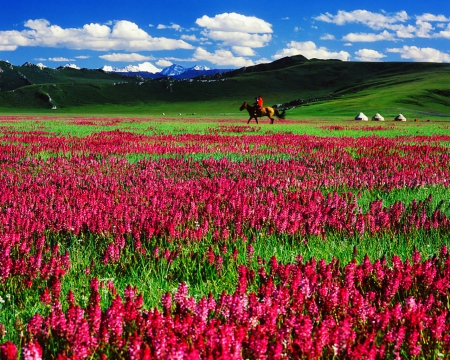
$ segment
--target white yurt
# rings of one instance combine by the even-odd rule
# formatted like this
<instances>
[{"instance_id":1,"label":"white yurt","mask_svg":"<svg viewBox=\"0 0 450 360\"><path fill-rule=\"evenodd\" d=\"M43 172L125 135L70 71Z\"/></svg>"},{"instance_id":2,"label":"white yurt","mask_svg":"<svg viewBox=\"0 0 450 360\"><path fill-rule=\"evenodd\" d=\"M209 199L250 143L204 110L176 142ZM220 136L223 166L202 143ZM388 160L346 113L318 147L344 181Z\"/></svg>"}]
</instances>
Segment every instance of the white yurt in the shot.
<instances>
[{"instance_id":1,"label":"white yurt","mask_svg":"<svg viewBox=\"0 0 450 360\"><path fill-rule=\"evenodd\" d=\"M385 120L383 116L378 113L376 113L372 118L373 121L383 121Z\"/></svg>"},{"instance_id":2,"label":"white yurt","mask_svg":"<svg viewBox=\"0 0 450 360\"><path fill-rule=\"evenodd\" d=\"M396 116L394 120L397 121L406 121L406 118L401 114L400 114Z\"/></svg>"},{"instance_id":3,"label":"white yurt","mask_svg":"<svg viewBox=\"0 0 450 360\"><path fill-rule=\"evenodd\" d=\"M368 121L368 118L364 113L360 112L355 118L355 120L366 121Z\"/></svg>"}]
</instances>

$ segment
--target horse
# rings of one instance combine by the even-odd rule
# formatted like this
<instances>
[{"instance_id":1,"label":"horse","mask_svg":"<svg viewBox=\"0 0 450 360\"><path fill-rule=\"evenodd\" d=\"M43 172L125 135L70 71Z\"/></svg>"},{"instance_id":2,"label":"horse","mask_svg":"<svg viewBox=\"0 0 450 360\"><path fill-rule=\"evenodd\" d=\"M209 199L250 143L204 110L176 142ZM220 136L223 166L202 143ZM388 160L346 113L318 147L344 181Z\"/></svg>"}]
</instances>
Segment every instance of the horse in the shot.
<instances>
[{"instance_id":1,"label":"horse","mask_svg":"<svg viewBox=\"0 0 450 360\"><path fill-rule=\"evenodd\" d=\"M266 116L271 120L271 124L273 124L274 120L273 116L275 115L276 117L280 119L284 119L285 117L285 113L284 109L280 114L278 110L271 107L263 107L255 112L255 107L250 105L246 102L244 101L239 110L241 111L246 108L250 116L249 120L247 122L248 125L253 117L258 125L258 121L257 117L261 117Z\"/></svg>"}]
</instances>

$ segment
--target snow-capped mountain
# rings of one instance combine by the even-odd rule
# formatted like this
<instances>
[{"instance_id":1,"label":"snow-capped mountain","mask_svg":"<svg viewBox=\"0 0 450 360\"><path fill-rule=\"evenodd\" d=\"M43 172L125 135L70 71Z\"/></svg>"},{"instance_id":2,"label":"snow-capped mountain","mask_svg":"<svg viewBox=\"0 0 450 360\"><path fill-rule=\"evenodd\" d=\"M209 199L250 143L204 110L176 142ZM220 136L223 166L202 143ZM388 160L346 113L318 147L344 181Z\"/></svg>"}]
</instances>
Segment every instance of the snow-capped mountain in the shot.
<instances>
[{"instance_id":1,"label":"snow-capped mountain","mask_svg":"<svg viewBox=\"0 0 450 360\"><path fill-rule=\"evenodd\" d=\"M36 64L29 62L27 62L22 65L22 66L29 67L37 67L41 69L42 70L43 68L47 68L48 67L41 63Z\"/></svg>"},{"instance_id":2,"label":"snow-capped mountain","mask_svg":"<svg viewBox=\"0 0 450 360\"><path fill-rule=\"evenodd\" d=\"M102 69L103 71L108 72L130 73L133 72L142 72L157 73L161 72L161 69L156 67L150 63L149 62L145 62L137 65L129 65L123 68L117 68L110 66L105 65Z\"/></svg>"},{"instance_id":3,"label":"snow-capped mountain","mask_svg":"<svg viewBox=\"0 0 450 360\"><path fill-rule=\"evenodd\" d=\"M79 68L76 64L69 64L71 63L67 64L63 66L60 67L63 68L70 68L80 70L80 66Z\"/></svg>"},{"instance_id":4,"label":"snow-capped mountain","mask_svg":"<svg viewBox=\"0 0 450 360\"><path fill-rule=\"evenodd\" d=\"M151 78L172 77L176 79L187 79L204 75L213 75L217 73L227 72L234 69L211 69L205 66L197 65L193 67L187 68L177 64L173 64L170 66L163 69L158 69L155 71L152 69L144 68L142 63L136 66L130 65L124 68L114 68L110 66L105 66L101 69L106 72L112 72L119 73L125 75L132 76L136 76L138 75L144 78ZM155 66L148 63L153 67Z\"/></svg>"},{"instance_id":5,"label":"snow-capped mountain","mask_svg":"<svg viewBox=\"0 0 450 360\"><path fill-rule=\"evenodd\" d=\"M145 62L137 65L129 65L123 68L118 68L106 65L102 68L97 70L102 70L108 73L117 73L126 76L130 76L134 77L139 76L143 78L155 79L169 77L179 80L180 79L190 79L202 76L210 76L231 71L236 69L211 69L205 66L197 65L187 68L177 64L173 64L163 69L158 68L150 62ZM41 70L48 67L41 63L37 64L34 64L30 62L26 62L21 66L30 67L37 67ZM68 68L79 70L82 69L73 63L69 63L63 66L59 66L57 70Z\"/></svg>"},{"instance_id":6,"label":"snow-capped mountain","mask_svg":"<svg viewBox=\"0 0 450 360\"><path fill-rule=\"evenodd\" d=\"M187 69L182 66L177 64L174 64L170 66L163 69L160 73L163 75L168 76L172 76L179 75L185 72L186 70Z\"/></svg>"},{"instance_id":7,"label":"snow-capped mountain","mask_svg":"<svg viewBox=\"0 0 450 360\"><path fill-rule=\"evenodd\" d=\"M148 62L136 65L129 65L123 68L118 68L110 66L105 65L102 69L103 71L108 72L130 73L135 72L147 72L155 74L160 74L166 76L175 76L180 75L187 71L193 70L198 71L207 71L211 69L207 68L209 67L196 65L196 66L190 68L186 68L178 64L174 64L170 66L163 69L156 68L155 66Z\"/></svg>"},{"instance_id":8,"label":"snow-capped mountain","mask_svg":"<svg viewBox=\"0 0 450 360\"><path fill-rule=\"evenodd\" d=\"M201 66L197 65L188 69L189 70L205 71L211 70L211 69L205 66Z\"/></svg>"}]
</instances>

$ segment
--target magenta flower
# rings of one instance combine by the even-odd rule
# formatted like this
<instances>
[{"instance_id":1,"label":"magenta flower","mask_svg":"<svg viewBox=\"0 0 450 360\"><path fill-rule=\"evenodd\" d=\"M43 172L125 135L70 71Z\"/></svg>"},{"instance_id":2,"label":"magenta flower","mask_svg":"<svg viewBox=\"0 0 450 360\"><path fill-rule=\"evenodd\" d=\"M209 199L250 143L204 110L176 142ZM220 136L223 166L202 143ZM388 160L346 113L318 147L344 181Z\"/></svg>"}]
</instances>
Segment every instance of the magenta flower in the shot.
<instances>
[{"instance_id":1,"label":"magenta flower","mask_svg":"<svg viewBox=\"0 0 450 360\"><path fill-rule=\"evenodd\" d=\"M0 346L0 359L3 360L16 360L18 356L18 352L16 346L10 341L6 342Z\"/></svg>"}]
</instances>

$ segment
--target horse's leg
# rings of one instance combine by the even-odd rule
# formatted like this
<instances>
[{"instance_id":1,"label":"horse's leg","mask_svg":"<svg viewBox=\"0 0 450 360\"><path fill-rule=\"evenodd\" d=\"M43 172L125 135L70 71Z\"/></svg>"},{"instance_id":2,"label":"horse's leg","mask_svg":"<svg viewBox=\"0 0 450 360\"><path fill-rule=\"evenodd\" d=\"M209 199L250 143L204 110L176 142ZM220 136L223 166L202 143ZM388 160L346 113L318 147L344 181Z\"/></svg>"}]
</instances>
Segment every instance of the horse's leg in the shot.
<instances>
[{"instance_id":1,"label":"horse's leg","mask_svg":"<svg viewBox=\"0 0 450 360\"><path fill-rule=\"evenodd\" d=\"M274 119L273 117L275 112L271 109L272 110L268 111L268 116L271 122L269 123L273 124L274 123Z\"/></svg>"},{"instance_id":2,"label":"horse's leg","mask_svg":"<svg viewBox=\"0 0 450 360\"><path fill-rule=\"evenodd\" d=\"M247 124L249 124L252 117L250 117L247 122Z\"/></svg>"},{"instance_id":3,"label":"horse's leg","mask_svg":"<svg viewBox=\"0 0 450 360\"><path fill-rule=\"evenodd\" d=\"M255 117L256 124L260 124L258 122L257 116L255 116Z\"/></svg>"}]
</instances>

